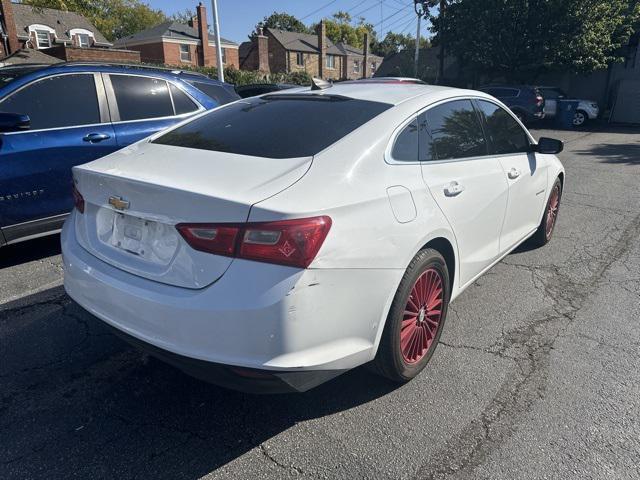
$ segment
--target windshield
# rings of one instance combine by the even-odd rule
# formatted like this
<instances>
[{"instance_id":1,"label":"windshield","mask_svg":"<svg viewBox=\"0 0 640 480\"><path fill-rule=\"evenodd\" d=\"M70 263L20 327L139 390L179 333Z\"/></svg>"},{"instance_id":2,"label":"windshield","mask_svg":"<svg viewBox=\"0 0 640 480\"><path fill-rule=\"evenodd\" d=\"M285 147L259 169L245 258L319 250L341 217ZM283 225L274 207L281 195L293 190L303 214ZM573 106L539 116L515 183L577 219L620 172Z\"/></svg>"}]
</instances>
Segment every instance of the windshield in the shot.
<instances>
[{"instance_id":1,"label":"windshield","mask_svg":"<svg viewBox=\"0 0 640 480\"><path fill-rule=\"evenodd\" d=\"M390 104L355 99L332 95L300 94L278 94L243 100L213 111L156 139L154 143L175 146L270 158L291 158L313 156L391 107Z\"/></svg>"}]
</instances>

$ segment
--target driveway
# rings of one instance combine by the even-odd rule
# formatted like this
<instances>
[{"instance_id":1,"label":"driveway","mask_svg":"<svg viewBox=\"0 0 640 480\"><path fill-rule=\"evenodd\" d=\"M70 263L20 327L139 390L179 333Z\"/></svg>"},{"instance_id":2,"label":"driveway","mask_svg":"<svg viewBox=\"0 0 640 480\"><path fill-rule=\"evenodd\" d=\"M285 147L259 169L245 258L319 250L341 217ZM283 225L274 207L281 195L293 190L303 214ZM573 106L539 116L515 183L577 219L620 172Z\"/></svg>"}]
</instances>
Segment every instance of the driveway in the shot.
<instances>
[{"instance_id":1,"label":"driveway","mask_svg":"<svg viewBox=\"0 0 640 480\"><path fill-rule=\"evenodd\" d=\"M560 156L567 169L567 181L554 240L543 249L520 248L479 280L452 304L442 340L428 368L414 382L398 388L360 368L303 395L251 396L204 384L141 354L111 335L98 321L73 304L61 288L61 262L56 239L37 240L0 251L0 479L138 478L233 479L251 478L492 479L537 478L580 479L591 478L640 479L640 130L622 130L610 132L533 132L566 139L566 151Z\"/></svg>"}]
</instances>

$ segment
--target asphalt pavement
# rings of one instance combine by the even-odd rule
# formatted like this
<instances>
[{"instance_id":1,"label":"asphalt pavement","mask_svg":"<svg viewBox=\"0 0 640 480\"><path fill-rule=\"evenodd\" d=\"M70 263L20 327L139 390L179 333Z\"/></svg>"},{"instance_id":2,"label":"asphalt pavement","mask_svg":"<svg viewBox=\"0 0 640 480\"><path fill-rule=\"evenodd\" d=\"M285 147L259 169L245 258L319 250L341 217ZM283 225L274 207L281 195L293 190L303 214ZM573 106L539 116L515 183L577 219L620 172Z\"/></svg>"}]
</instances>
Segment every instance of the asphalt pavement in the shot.
<instances>
[{"instance_id":1,"label":"asphalt pavement","mask_svg":"<svg viewBox=\"0 0 640 480\"><path fill-rule=\"evenodd\" d=\"M621 129L604 132L568 132L534 131L534 135L558 136L566 141L566 151L560 155L568 173L554 240L539 250L524 245L480 279L452 304L441 342L428 368L414 381L399 388L359 368L304 394L255 397L205 384L136 351L112 335L100 322L71 302L61 287L61 262L57 236L0 249L0 479L142 478L163 479L285 479L290 478L369 479L640 479L640 129Z\"/></svg>"}]
</instances>

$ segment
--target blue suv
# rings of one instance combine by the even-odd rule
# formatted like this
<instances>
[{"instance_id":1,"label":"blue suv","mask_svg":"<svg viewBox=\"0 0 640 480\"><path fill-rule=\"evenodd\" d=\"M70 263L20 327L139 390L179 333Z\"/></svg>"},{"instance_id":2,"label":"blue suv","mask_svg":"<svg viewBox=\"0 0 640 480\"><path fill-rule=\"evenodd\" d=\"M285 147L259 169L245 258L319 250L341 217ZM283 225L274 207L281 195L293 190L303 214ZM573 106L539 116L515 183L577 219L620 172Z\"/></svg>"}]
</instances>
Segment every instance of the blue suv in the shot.
<instances>
[{"instance_id":1,"label":"blue suv","mask_svg":"<svg viewBox=\"0 0 640 480\"><path fill-rule=\"evenodd\" d=\"M219 82L200 74L136 66L105 64L65 63L56 65L25 65L0 68L0 246L58 232L73 204L71 193L71 167L99 158L171 126L188 117L240 98L231 85Z\"/></svg>"}]
</instances>

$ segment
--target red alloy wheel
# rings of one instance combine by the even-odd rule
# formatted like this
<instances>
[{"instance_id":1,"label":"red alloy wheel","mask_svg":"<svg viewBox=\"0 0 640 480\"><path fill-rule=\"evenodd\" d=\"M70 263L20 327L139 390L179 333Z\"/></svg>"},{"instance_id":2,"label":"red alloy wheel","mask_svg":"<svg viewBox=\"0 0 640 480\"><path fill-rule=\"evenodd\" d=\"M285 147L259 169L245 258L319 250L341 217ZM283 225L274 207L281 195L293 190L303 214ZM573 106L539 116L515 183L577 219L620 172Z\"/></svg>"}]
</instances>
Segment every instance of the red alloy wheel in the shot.
<instances>
[{"instance_id":1,"label":"red alloy wheel","mask_svg":"<svg viewBox=\"0 0 640 480\"><path fill-rule=\"evenodd\" d=\"M441 273L433 268L429 268L416 280L408 298L403 317L400 334L400 347L404 361L408 364L418 363L429 351L432 346L441 322L444 303L443 279Z\"/></svg>"},{"instance_id":2,"label":"red alloy wheel","mask_svg":"<svg viewBox=\"0 0 640 480\"><path fill-rule=\"evenodd\" d=\"M545 229L545 232L547 240L550 238L554 228L558 213L559 204L560 196L560 189L559 185L556 185L551 194L548 207Z\"/></svg>"}]
</instances>

